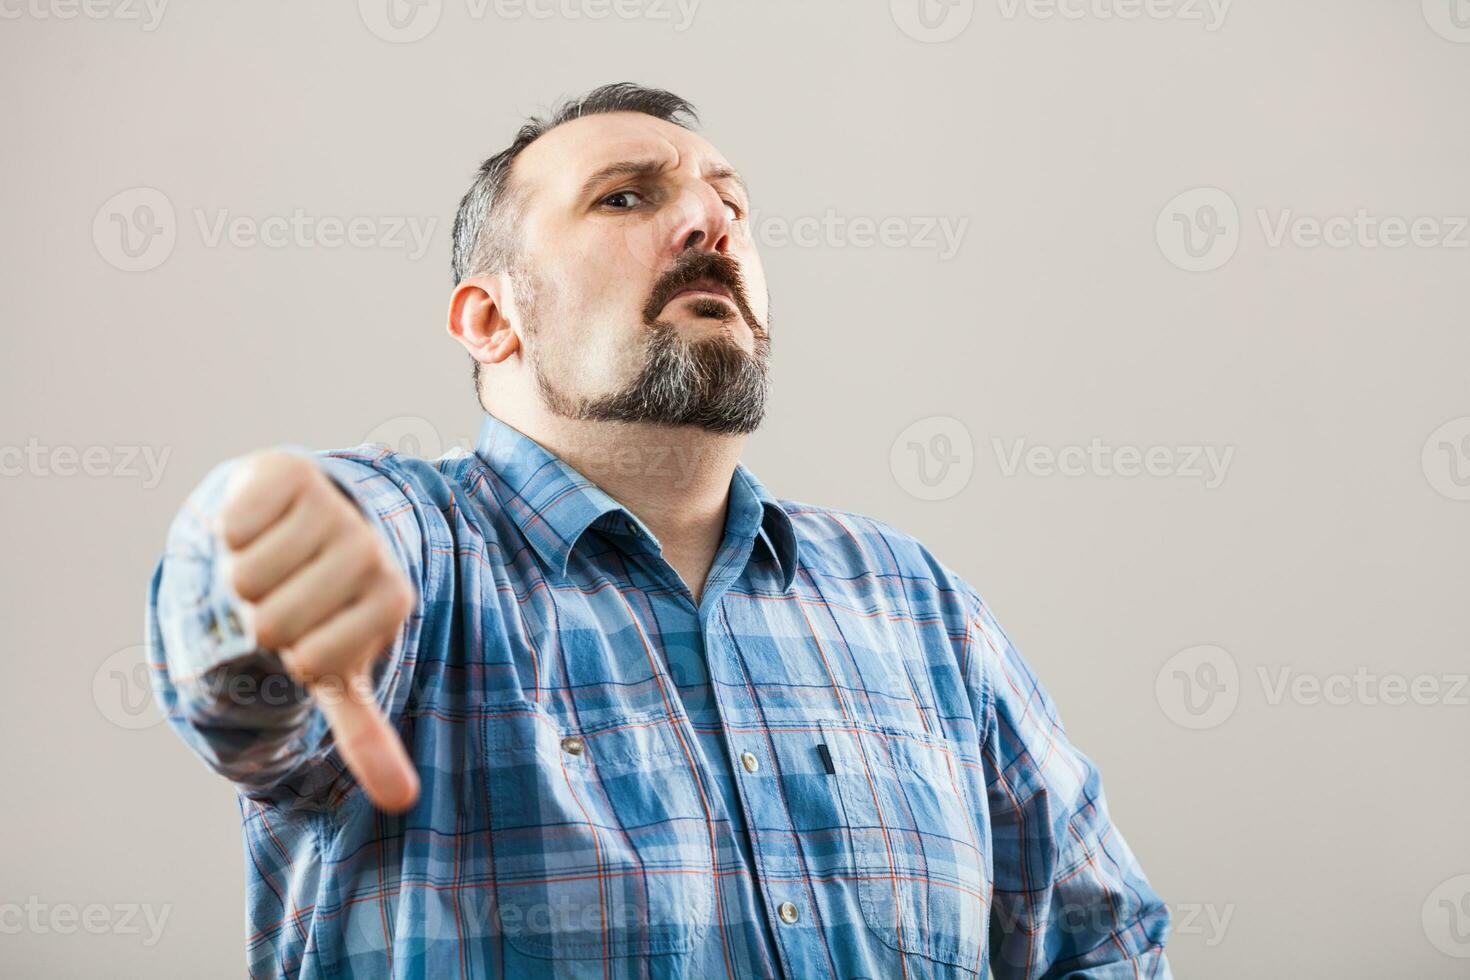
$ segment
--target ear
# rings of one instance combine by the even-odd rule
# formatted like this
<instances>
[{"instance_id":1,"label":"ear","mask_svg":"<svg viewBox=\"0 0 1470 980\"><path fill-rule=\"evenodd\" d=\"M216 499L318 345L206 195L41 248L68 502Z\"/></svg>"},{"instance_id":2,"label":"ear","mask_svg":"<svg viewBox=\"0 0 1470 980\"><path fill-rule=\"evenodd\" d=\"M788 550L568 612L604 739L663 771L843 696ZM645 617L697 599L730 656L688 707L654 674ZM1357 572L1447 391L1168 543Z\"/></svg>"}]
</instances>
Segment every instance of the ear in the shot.
<instances>
[{"instance_id":1,"label":"ear","mask_svg":"<svg viewBox=\"0 0 1470 980\"><path fill-rule=\"evenodd\" d=\"M506 311L511 294L509 279L504 273L469 277L457 286L451 298L446 331L463 346L478 363L486 365L499 363L520 349L520 339Z\"/></svg>"}]
</instances>

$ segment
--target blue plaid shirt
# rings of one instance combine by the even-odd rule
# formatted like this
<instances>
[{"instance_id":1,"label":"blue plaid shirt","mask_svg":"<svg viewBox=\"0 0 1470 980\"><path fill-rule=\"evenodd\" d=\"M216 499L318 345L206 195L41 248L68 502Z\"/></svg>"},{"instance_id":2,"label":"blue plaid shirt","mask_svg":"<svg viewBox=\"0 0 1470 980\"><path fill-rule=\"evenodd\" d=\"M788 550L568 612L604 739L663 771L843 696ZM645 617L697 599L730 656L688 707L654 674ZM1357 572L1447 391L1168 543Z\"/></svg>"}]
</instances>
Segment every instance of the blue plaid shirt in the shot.
<instances>
[{"instance_id":1,"label":"blue plaid shirt","mask_svg":"<svg viewBox=\"0 0 1470 980\"><path fill-rule=\"evenodd\" d=\"M607 494L530 438L488 415L476 451L423 462L373 446L313 455L379 528L420 593L418 607L378 667L378 696L416 764L423 792L409 813L389 817L370 806L337 756L319 713L265 651L232 650L217 544L207 529L232 463L210 472L175 520L150 590L148 624L156 695L186 743L239 788L248 883L247 960L251 977L704 978L1170 977L1163 949L1170 917L1109 818L1097 770L1066 738L1053 703L975 591L913 538L873 518L774 498L742 463L732 477L724 536L697 606L646 525Z\"/></svg>"}]
</instances>

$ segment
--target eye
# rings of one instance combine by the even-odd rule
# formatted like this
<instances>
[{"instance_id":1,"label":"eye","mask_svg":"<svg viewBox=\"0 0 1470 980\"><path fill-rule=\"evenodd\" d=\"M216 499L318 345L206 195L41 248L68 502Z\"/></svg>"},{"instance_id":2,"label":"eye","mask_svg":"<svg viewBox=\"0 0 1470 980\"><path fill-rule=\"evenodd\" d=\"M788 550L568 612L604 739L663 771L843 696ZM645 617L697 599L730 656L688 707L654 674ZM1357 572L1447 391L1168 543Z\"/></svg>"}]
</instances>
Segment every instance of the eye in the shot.
<instances>
[{"instance_id":1,"label":"eye","mask_svg":"<svg viewBox=\"0 0 1470 980\"><path fill-rule=\"evenodd\" d=\"M635 198L641 201L643 196L638 192L630 189L626 189L609 194L600 201L601 205L609 207L615 210L629 210L633 205L624 206L609 203L622 198Z\"/></svg>"},{"instance_id":2,"label":"eye","mask_svg":"<svg viewBox=\"0 0 1470 980\"><path fill-rule=\"evenodd\" d=\"M738 204L728 200L723 201L730 213L730 221L735 222L741 220L744 215Z\"/></svg>"}]
</instances>

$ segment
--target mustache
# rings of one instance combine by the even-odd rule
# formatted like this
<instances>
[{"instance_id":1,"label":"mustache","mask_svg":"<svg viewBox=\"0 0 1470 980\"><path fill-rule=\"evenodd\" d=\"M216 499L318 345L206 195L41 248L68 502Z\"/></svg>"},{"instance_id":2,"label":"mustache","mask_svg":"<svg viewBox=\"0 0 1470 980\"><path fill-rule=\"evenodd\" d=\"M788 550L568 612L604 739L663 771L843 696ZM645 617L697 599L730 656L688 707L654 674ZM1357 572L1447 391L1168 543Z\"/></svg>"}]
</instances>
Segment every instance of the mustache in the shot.
<instances>
[{"instance_id":1,"label":"mustache","mask_svg":"<svg viewBox=\"0 0 1470 980\"><path fill-rule=\"evenodd\" d=\"M652 323L677 292L700 279L708 279L728 288L737 307L752 325L756 325L746 298L746 284L737 261L723 254L710 252L688 252L659 278L643 311L645 322Z\"/></svg>"}]
</instances>

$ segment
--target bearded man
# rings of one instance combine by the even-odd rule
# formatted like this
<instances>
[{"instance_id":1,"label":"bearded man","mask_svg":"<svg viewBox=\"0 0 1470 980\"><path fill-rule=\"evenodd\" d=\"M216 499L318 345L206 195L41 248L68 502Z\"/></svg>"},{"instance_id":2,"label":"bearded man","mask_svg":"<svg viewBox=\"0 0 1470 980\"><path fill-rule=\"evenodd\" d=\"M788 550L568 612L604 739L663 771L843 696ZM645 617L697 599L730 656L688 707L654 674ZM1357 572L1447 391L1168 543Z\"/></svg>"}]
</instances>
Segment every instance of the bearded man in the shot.
<instances>
[{"instance_id":1,"label":"bearded man","mask_svg":"<svg viewBox=\"0 0 1470 980\"><path fill-rule=\"evenodd\" d=\"M602 87L522 126L511 145L483 163L455 219L448 333L470 353L483 420L476 450L425 462L374 445L339 451L267 450L221 464L204 479L174 521L151 587L149 629L156 692L185 742L238 788L247 858L250 974L255 977L1165 978L1168 913L1109 817L1096 768L1066 737L1052 701L975 590L910 535L870 517L773 497L739 457L766 412L772 318L745 182L694 126L693 107L670 92L625 83Z\"/></svg>"}]
</instances>

